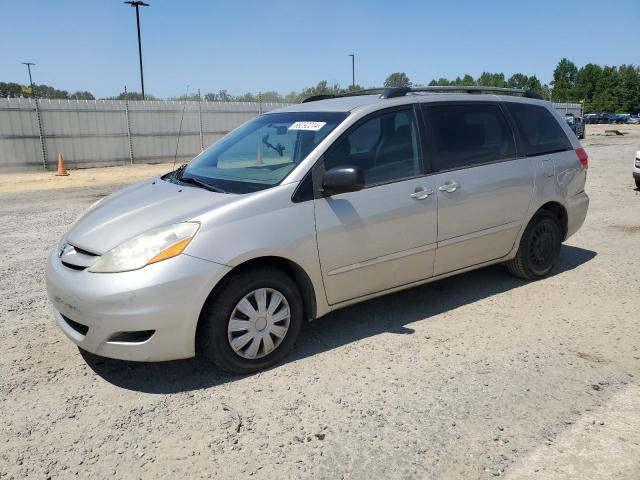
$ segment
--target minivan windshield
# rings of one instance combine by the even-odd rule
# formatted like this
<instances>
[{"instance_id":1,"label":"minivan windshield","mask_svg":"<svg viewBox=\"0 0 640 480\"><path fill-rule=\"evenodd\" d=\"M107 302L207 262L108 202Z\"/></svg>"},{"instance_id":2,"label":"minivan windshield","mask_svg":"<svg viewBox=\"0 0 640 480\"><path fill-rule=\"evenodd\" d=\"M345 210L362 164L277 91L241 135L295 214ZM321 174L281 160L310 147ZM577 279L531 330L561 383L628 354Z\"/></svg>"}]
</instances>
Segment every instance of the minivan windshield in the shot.
<instances>
[{"instance_id":1,"label":"minivan windshield","mask_svg":"<svg viewBox=\"0 0 640 480\"><path fill-rule=\"evenodd\" d=\"M348 114L343 112L288 112L261 115L243 125L226 136L192 160L184 169L179 169L177 179L195 184L194 180L213 189L231 193L247 193L269 188L281 182L331 131L345 119Z\"/></svg>"}]
</instances>

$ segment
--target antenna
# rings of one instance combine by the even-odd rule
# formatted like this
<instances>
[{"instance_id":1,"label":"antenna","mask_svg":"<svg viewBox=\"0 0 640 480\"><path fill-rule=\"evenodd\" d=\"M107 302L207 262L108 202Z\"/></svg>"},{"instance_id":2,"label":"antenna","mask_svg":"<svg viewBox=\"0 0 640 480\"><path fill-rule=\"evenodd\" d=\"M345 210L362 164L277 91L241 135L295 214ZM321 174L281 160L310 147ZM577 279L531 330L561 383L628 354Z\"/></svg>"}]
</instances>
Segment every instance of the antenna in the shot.
<instances>
[{"instance_id":1,"label":"antenna","mask_svg":"<svg viewBox=\"0 0 640 480\"><path fill-rule=\"evenodd\" d=\"M174 158L173 167L175 170L175 166L177 158L180 138L185 110L188 97L189 85L187 85L183 105L180 121L178 134L175 153Z\"/></svg>"}]
</instances>

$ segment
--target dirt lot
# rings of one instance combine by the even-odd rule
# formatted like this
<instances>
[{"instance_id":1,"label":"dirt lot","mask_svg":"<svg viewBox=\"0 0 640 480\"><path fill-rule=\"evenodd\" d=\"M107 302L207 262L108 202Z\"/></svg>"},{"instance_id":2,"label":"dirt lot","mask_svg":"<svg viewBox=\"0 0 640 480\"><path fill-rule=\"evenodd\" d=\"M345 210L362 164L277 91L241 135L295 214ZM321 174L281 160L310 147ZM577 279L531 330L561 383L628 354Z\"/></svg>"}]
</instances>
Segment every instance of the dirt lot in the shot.
<instances>
[{"instance_id":1,"label":"dirt lot","mask_svg":"<svg viewBox=\"0 0 640 480\"><path fill-rule=\"evenodd\" d=\"M561 260L552 277L532 284L514 279L499 265L350 307L306 326L295 351L282 366L248 377L227 376L196 359L162 364L135 364L82 355L54 325L43 282L44 258L76 216L92 202L126 182L168 169L167 165L72 172L69 178L54 178L51 173L0 175L0 237L4 246L0 259L0 413L0 478L278 478L450 478L577 479L640 478L640 192L632 188L631 162L640 144L640 127L615 127L631 132L624 136L600 136L605 127L590 126L585 144L591 160L587 189L592 201L585 227L562 248Z\"/></svg>"}]
</instances>

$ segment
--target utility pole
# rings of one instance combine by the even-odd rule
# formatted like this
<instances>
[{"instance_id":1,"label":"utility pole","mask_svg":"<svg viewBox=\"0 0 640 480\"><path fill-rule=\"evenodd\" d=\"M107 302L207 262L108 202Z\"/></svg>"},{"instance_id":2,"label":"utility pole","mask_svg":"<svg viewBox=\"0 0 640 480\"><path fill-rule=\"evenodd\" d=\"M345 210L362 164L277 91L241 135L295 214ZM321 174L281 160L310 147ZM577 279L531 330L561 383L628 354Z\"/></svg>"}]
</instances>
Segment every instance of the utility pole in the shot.
<instances>
[{"instance_id":1,"label":"utility pole","mask_svg":"<svg viewBox=\"0 0 640 480\"><path fill-rule=\"evenodd\" d=\"M141 1L126 1L123 3L128 4L136 9L137 34L138 38L139 62L141 83L141 87L142 99L145 100L144 82L143 71L142 51L141 42L140 26L139 7L142 6L148 6L150 5Z\"/></svg>"},{"instance_id":2,"label":"utility pole","mask_svg":"<svg viewBox=\"0 0 640 480\"><path fill-rule=\"evenodd\" d=\"M349 54L348 57L349 55L352 59L352 88L355 88L355 54Z\"/></svg>"},{"instance_id":3,"label":"utility pole","mask_svg":"<svg viewBox=\"0 0 640 480\"><path fill-rule=\"evenodd\" d=\"M22 64L27 66L29 78L29 84L32 90L32 95L35 95L31 72L31 66L35 66L37 64L30 62L22 62Z\"/></svg>"}]
</instances>

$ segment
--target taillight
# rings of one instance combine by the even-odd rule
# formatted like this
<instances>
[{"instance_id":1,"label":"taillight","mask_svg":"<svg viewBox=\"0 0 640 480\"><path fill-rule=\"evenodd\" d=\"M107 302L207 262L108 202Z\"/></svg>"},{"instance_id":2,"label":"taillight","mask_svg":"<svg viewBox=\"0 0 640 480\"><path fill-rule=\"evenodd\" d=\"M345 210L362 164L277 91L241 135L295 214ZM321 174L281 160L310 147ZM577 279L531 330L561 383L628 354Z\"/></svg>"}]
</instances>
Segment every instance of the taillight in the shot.
<instances>
[{"instance_id":1,"label":"taillight","mask_svg":"<svg viewBox=\"0 0 640 480\"><path fill-rule=\"evenodd\" d=\"M588 169L588 156L586 152L583 148L577 148L579 149L575 149L575 151L577 155L580 162L585 169Z\"/></svg>"}]
</instances>

